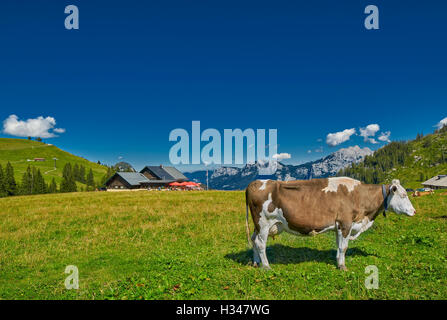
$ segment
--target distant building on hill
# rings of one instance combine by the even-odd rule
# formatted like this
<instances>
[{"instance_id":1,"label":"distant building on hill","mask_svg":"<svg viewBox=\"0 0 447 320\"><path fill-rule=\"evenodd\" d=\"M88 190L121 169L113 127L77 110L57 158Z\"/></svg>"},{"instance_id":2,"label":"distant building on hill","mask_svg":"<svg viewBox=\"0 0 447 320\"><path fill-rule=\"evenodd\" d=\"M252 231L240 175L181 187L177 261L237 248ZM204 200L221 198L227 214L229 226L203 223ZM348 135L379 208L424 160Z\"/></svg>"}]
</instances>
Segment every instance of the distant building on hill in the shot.
<instances>
[{"instance_id":1,"label":"distant building on hill","mask_svg":"<svg viewBox=\"0 0 447 320\"><path fill-rule=\"evenodd\" d=\"M164 187L173 182L182 182L188 180L180 171L173 167L169 167L161 165L159 166L146 166L139 172L118 172L108 179L105 184L107 189L140 189Z\"/></svg>"},{"instance_id":2,"label":"distant building on hill","mask_svg":"<svg viewBox=\"0 0 447 320\"><path fill-rule=\"evenodd\" d=\"M438 175L422 183L423 186L428 188L435 189L447 189L447 175Z\"/></svg>"}]
</instances>

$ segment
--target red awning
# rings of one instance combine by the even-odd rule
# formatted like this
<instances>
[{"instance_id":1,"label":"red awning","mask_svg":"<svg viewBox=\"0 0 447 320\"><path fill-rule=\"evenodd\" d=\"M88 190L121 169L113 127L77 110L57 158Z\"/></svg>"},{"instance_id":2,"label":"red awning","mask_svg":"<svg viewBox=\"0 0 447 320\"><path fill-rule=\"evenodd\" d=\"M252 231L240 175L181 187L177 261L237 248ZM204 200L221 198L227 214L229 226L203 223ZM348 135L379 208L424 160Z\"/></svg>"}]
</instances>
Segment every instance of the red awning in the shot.
<instances>
[{"instance_id":1,"label":"red awning","mask_svg":"<svg viewBox=\"0 0 447 320\"><path fill-rule=\"evenodd\" d=\"M180 182L182 183L177 182L173 182L168 185L170 186L176 186L193 187L197 187L201 185L199 184L194 182L190 182L184 181L186 182Z\"/></svg>"},{"instance_id":2,"label":"red awning","mask_svg":"<svg viewBox=\"0 0 447 320\"><path fill-rule=\"evenodd\" d=\"M199 186L199 184L194 182L186 182L186 186Z\"/></svg>"}]
</instances>

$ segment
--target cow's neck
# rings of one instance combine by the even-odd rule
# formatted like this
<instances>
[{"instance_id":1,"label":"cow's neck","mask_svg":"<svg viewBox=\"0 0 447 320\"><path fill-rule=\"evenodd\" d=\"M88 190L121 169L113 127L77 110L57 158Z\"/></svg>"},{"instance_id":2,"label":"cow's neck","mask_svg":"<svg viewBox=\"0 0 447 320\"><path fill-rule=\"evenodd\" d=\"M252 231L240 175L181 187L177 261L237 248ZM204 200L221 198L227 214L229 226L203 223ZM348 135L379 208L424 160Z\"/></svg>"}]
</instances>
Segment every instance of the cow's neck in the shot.
<instances>
[{"instance_id":1,"label":"cow's neck","mask_svg":"<svg viewBox=\"0 0 447 320\"><path fill-rule=\"evenodd\" d=\"M367 215L370 221L374 220L385 210L384 205L384 198L382 189L382 185L375 185L371 193L372 193L372 204L374 209L371 210ZM386 189L386 193L388 197L389 194L389 185L385 185Z\"/></svg>"}]
</instances>

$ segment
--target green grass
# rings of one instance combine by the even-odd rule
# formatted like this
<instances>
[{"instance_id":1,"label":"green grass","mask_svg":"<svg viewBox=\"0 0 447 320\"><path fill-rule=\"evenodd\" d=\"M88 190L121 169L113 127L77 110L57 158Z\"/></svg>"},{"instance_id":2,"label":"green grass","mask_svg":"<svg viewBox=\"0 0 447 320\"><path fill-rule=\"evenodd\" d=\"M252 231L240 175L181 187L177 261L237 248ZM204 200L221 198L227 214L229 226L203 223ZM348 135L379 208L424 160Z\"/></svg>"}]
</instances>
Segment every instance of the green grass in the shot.
<instances>
[{"instance_id":1,"label":"green grass","mask_svg":"<svg viewBox=\"0 0 447 320\"><path fill-rule=\"evenodd\" d=\"M99 181L107 172L107 167L89 161L85 159L71 154L51 145L40 142L23 139L0 138L0 163L4 169L8 161L13 165L16 182L20 183L23 175L29 165L41 170L42 175L47 183L50 183L53 176L58 184L62 181L62 171L65 164L68 163L82 165L86 166L86 175L91 167L95 181ZM45 161L41 162L28 161L35 158L45 158ZM54 159L56 156L57 160L57 167L54 171Z\"/></svg>"},{"instance_id":2,"label":"green grass","mask_svg":"<svg viewBox=\"0 0 447 320\"><path fill-rule=\"evenodd\" d=\"M269 239L267 252L272 269L268 272L248 266L252 252L248 249L244 223L245 211L243 192L173 192L140 191L136 192L99 192L0 198L0 298L5 299L447 299L447 293L447 214L447 196L438 194L412 200L418 213L414 218L389 213L386 219L380 216L372 228L350 243L346 258L347 272L337 270L335 260L335 235L331 233L310 237L297 237L283 233L275 240ZM67 264L79 267L80 290L66 290L64 286L66 275L64 271ZM365 269L369 265L376 265L379 270L379 290L367 290L364 285Z\"/></svg>"}]
</instances>

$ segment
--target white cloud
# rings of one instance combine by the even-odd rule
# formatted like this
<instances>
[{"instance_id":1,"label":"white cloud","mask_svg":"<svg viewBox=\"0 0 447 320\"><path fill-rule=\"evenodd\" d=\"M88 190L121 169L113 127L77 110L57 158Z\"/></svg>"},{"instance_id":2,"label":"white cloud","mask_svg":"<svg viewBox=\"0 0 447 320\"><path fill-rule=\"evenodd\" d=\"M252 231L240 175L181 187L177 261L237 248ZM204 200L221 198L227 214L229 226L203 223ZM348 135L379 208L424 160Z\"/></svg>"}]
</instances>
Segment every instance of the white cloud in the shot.
<instances>
[{"instance_id":1,"label":"white cloud","mask_svg":"<svg viewBox=\"0 0 447 320\"><path fill-rule=\"evenodd\" d=\"M446 117L440 121L440 122L435 126L439 129L447 125L447 117Z\"/></svg>"},{"instance_id":2,"label":"white cloud","mask_svg":"<svg viewBox=\"0 0 447 320\"><path fill-rule=\"evenodd\" d=\"M278 154L275 154L271 157L274 159L281 160L285 159L289 159L291 158L291 154L287 153L282 153Z\"/></svg>"},{"instance_id":3,"label":"white cloud","mask_svg":"<svg viewBox=\"0 0 447 320\"><path fill-rule=\"evenodd\" d=\"M378 143L374 138L375 134L380 130L380 126L377 124L371 124L364 128L360 128L360 136L362 136L363 137L365 142L369 142L374 144Z\"/></svg>"},{"instance_id":4,"label":"white cloud","mask_svg":"<svg viewBox=\"0 0 447 320\"><path fill-rule=\"evenodd\" d=\"M65 133L66 130L63 128L56 128L52 131L60 134L62 133Z\"/></svg>"},{"instance_id":5,"label":"white cloud","mask_svg":"<svg viewBox=\"0 0 447 320\"><path fill-rule=\"evenodd\" d=\"M312 150L308 150L307 152L308 154L312 153Z\"/></svg>"},{"instance_id":6,"label":"white cloud","mask_svg":"<svg viewBox=\"0 0 447 320\"><path fill-rule=\"evenodd\" d=\"M391 132L389 131L385 132L383 132L379 135L378 140L385 142L391 142L389 138L391 134Z\"/></svg>"},{"instance_id":7,"label":"white cloud","mask_svg":"<svg viewBox=\"0 0 447 320\"><path fill-rule=\"evenodd\" d=\"M319 153L323 152L323 147L321 146L313 151L315 151L315 152Z\"/></svg>"},{"instance_id":8,"label":"white cloud","mask_svg":"<svg viewBox=\"0 0 447 320\"><path fill-rule=\"evenodd\" d=\"M326 143L330 146L336 146L344 142L349 140L352 135L356 133L356 130L353 128L349 129L346 129L340 132L333 133L329 133L326 138Z\"/></svg>"},{"instance_id":9,"label":"white cloud","mask_svg":"<svg viewBox=\"0 0 447 320\"><path fill-rule=\"evenodd\" d=\"M10 135L22 137L33 137L50 138L58 136L53 133L64 133L66 129L58 128L54 128L56 124L56 120L52 117L48 117L44 118L40 116L34 119L20 120L16 115L12 114L7 119L3 121L3 133ZM50 132L51 129L53 132Z\"/></svg>"}]
</instances>

